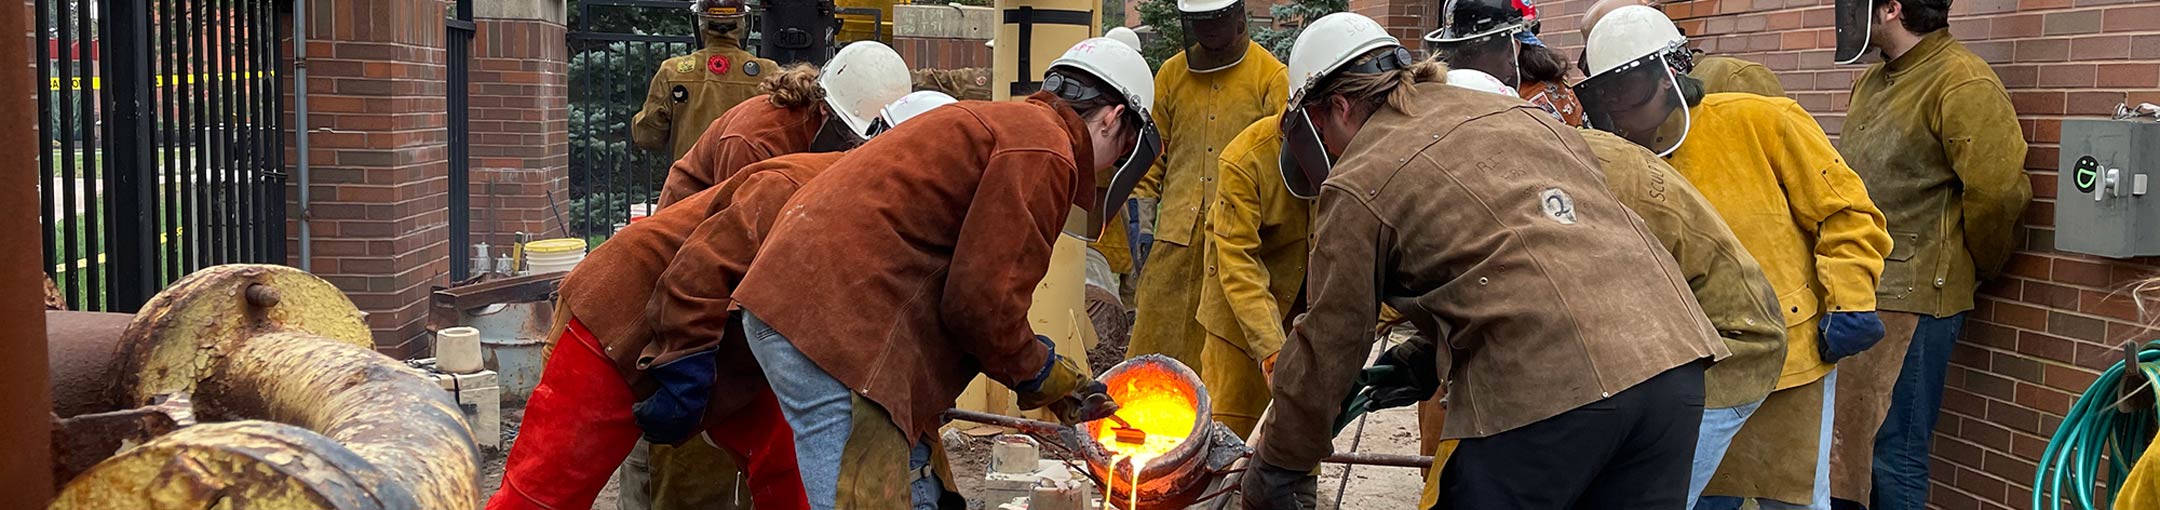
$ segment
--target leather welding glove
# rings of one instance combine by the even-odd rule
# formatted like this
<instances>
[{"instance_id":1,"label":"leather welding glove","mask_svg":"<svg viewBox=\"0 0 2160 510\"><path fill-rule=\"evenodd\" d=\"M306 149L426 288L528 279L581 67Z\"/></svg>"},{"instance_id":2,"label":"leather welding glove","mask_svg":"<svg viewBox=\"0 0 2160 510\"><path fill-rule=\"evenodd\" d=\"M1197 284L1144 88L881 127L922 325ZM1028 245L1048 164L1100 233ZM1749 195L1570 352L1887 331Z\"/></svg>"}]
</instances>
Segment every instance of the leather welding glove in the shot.
<instances>
[{"instance_id":1,"label":"leather welding glove","mask_svg":"<svg viewBox=\"0 0 2160 510\"><path fill-rule=\"evenodd\" d=\"M1383 353L1372 366L1360 373L1358 383L1372 388L1373 398L1372 410L1377 410L1411 405L1429 398L1437 392L1440 384L1432 342L1422 337L1412 337L1412 339L1395 346Z\"/></svg>"},{"instance_id":2,"label":"leather welding glove","mask_svg":"<svg viewBox=\"0 0 2160 510\"><path fill-rule=\"evenodd\" d=\"M1104 384L1085 375L1074 361L1055 353L1054 344L1046 337L1037 334L1036 339L1051 351L1045 366L1036 378L1012 387L1018 393L1018 404L1023 409L1047 408L1063 422L1068 425L1103 419L1116 412L1117 406L1108 394Z\"/></svg>"},{"instance_id":3,"label":"leather welding glove","mask_svg":"<svg viewBox=\"0 0 2160 510\"><path fill-rule=\"evenodd\" d=\"M1156 210L1156 200L1150 199L1135 198L1127 200L1125 217L1129 244L1128 249L1133 262L1133 273L1137 275L1148 255L1154 240L1153 229Z\"/></svg>"},{"instance_id":4,"label":"leather welding glove","mask_svg":"<svg viewBox=\"0 0 2160 510\"><path fill-rule=\"evenodd\" d=\"M1311 510L1317 508L1317 476L1311 473L1280 468L1269 464L1255 456L1247 469L1240 477L1242 508L1246 510Z\"/></svg>"},{"instance_id":5,"label":"leather welding glove","mask_svg":"<svg viewBox=\"0 0 2160 510\"><path fill-rule=\"evenodd\" d=\"M650 367L643 372L659 386L654 393L633 406L633 414L646 440L652 443L672 445L679 444L696 432L708 403L709 390L716 376L715 351L709 350L680 358L662 365Z\"/></svg>"},{"instance_id":6,"label":"leather welding glove","mask_svg":"<svg viewBox=\"0 0 2160 510\"><path fill-rule=\"evenodd\" d=\"M1862 312L1831 312L1821 320L1818 347L1822 360L1826 363L1834 363L1840 359L1861 353L1879 343L1885 335L1885 327L1876 311Z\"/></svg>"}]
</instances>

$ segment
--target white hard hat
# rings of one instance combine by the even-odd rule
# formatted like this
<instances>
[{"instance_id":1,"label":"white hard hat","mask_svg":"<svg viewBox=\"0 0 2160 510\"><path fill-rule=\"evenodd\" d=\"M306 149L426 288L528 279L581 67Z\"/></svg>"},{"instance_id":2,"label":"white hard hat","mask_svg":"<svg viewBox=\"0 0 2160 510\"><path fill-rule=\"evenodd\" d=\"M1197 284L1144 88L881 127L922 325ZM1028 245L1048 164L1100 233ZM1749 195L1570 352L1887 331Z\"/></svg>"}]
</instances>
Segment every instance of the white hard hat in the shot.
<instances>
[{"instance_id":1,"label":"white hard hat","mask_svg":"<svg viewBox=\"0 0 2160 510\"><path fill-rule=\"evenodd\" d=\"M941 106L958 102L955 98L942 92L925 90L914 92L904 96L883 108L879 119L876 123L879 128L873 130L879 132L894 127L916 116Z\"/></svg>"},{"instance_id":2,"label":"white hard hat","mask_svg":"<svg viewBox=\"0 0 2160 510\"><path fill-rule=\"evenodd\" d=\"M1076 68L1101 80L1124 96L1128 105L1144 118L1151 119L1152 104L1155 97L1153 75L1145 59L1136 48L1109 38L1091 38L1077 43L1049 66L1054 69L1061 66Z\"/></svg>"},{"instance_id":3,"label":"white hard hat","mask_svg":"<svg viewBox=\"0 0 2160 510\"><path fill-rule=\"evenodd\" d=\"M1446 75L1446 84L1468 89L1513 97L1519 97L1518 92L1490 74L1478 70L1466 68L1462 69L1451 69Z\"/></svg>"},{"instance_id":4,"label":"white hard hat","mask_svg":"<svg viewBox=\"0 0 2160 510\"><path fill-rule=\"evenodd\" d=\"M1130 28L1122 27L1115 27L1105 32L1103 37L1115 40L1126 44L1137 50L1141 48L1142 44L1138 34Z\"/></svg>"},{"instance_id":5,"label":"white hard hat","mask_svg":"<svg viewBox=\"0 0 2160 510\"><path fill-rule=\"evenodd\" d=\"M1338 12L1321 17L1306 27L1293 44L1287 64L1287 75L1292 105L1298 104L1308 88L1319 80L1368 52L1385 47L1400 47L1400 41L1374 20L1356 13Z\"/></svg>"},{"instance_id":6,"label":"white hard hat","mask_svg":"<svg viewBox=\"0 0 2160 510\"><path fill-rule=\"evenodd\" d=\"M859 137L867 138L872 121L884 106L909 93L912 87L912 76L904 60L891 48L875 41L858 41L843 47L821 70L819 84L825 92L827 102L833 112Z\"/></svg>"},{"instance_id":7,"label":"white hard hat","mask_svg":"<svg viewBox=\"0 0 2160 510\"><path fill-rule=\"evenodd\" d=\"M1628 5L1613 10L1599 21L1586 40L1584 59L1589 75L1595 76L1630 62L1652 55L1684 48L1686 39L1669 18L1656 8L1639 5Z\"/></svg>"},{"instance_id":8,"label":"white hard hat","mask_svg":"<svg viewBox=\"0 0 2160 510\"><path fill-rule=\"evenodd\" d=\"M1236 4L1239 0L1177 0L1177 9L1182 13L1202 14L1220 11Z\"/></svg>"}]
</instances>

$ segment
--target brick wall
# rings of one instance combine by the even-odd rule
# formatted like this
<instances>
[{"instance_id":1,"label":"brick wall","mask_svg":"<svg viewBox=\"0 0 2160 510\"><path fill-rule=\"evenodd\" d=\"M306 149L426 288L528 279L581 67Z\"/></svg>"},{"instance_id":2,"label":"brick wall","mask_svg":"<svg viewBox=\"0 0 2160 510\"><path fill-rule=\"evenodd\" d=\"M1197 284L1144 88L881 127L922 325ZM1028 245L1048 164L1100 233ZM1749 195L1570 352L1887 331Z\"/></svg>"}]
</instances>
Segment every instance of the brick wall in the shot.
<instances>
[{"instance_id":1,"label":"brick wall","mask_svg":"<svg viewBox=\"0 0 2160 510\"><path fill-rule=\"evenodd\" d=\"M425 300L431 284L444 284L447 271L447 119L445 95L443 0L309 0L310 125L312 180L313 271L342 289L365 312L379 348L396 356L420 350ZM291 210L288 217L299 222L299 211ZM298 258L297 244L288 252ZM287 230L297 237L297 224Z\"/></svg>"},{"instance_id":2,"label":"brick wall","mask_svg":"<svg viewBox=\"0 0 2160 510\"><path fill-rule=\"evenodd\" d=\"M2062 118L2103 118L2120 102L2160 102L2160 5L2122 0L1958 0L1952 10L1952 32L1993 65L2009 89L2031 148L2026 162L2036 198L2023 219L2024 249L2009 263L2008 276L1987 286L1954 354L1934 450L1932 507L1951 510L2024 508L2029 504L2036 460L2073 401L2117 355L2109 352L2123 341L2151 339L2156 332L2138 326L2135 308L2119 290L2130 281L2160 273L2160 258L2113 260L2053 250L2058 135ZM1663 5L1702 50L1758 61L1779 72L1784 87L1834 135L1840 130L1852 83L1864 66L1833 66L1832 6L1822 0L1697 0ZM1539 4L1546 21L1542 38L1572 56L1578 52L1577 18L1591 0L1568 0Z\"/></svg>"},{"instance_id":3,"label":"brick wall","mask_svg":"<svg viewBox=\"0 0 2160 510\"><path fill-rule=\"evenodd\" d=\"M564 232L558 214L568 214L568 109L566 28L559 23L539 19L478 18L470 92L472 240L502 247L514 241L515 232L527 232L537 239L560 236ZM460 256L469 256L468 248L460 248Z\"/></svg>"},{"instance_id":4,"label":"brick wall","mask_svg":"<svg viewBox=\"0 0 2160 510\"><path fill-rule=\"evenodd\" d=\"M1374 19L1386 28L1390 34L1402 41L1405 47L1424 55L1422 37L1427 32L1438 26L1440 19L1435 13L1442 2L1438 0L1348 0L1349 11Z\"/></svg>"}]
</instances>

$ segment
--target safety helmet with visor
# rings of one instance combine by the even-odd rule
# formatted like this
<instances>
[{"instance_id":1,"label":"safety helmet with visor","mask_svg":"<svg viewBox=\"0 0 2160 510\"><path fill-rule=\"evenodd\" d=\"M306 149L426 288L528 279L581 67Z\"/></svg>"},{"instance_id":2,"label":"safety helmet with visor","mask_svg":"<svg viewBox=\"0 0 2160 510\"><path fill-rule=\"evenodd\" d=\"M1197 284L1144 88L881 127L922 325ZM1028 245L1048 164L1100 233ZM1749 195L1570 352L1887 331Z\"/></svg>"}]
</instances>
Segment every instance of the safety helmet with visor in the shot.
<instances>
[{"instance_id":1,"label":"safety helmet with visor","mask_svg":"<svg viewBox=\"0 0 2160 510\"><path fill-rule=\"evenodd\" d=\"M1613 133L1641 145L1662 156L1670 155L1685 139L1691 122L1688 101L1678 78L1693 67L1692 54L1686 46L1687 40L1660 10L1648 6L1632 5L1616 9L1602 19L1586 40L1584 60L1591 76L1574 87L1590 127Z\"/></svg>"},{"instance_id":2,"label":"safety helmet with visor","mask_svg":"<svg viewBox=\"0 0 2160 510\"><path fill-rule=\"evenodd\" d=\"M1229 68L1241 63L1248 49L1244 43L1247 27L1248 17L1245 0L1178 0L1177 7L1184 36L1183 43L1188 70L1198 73L1207 73Z\"/></svg>"},{"instance_id":3,"label":"safety helmet with visor","mask_svg":"<svg viewBox=\"0 0 2160 510\"><path fill-rule=\"evenodd\" d=\"M1862 59L1870 43L1875 20L1873 0L1835 0L1834 12L1836 43L1833 59L1835 63L1843 65L1857 63Z\"/></svg>"},{"instance_id":4,"label":"safety helmet with visor","mask_svg":"<svg viewBox=\"0 0 2160 510\"><path fill-rule=\"evenodd\" d=\"M1071 103L1088 103L1109 96L1125 105L1125 125L1134 129L1131 150L1119 157L1106 175L1098 172L1092 197L1083 199L1076 196L1075 202L1084 210L1086 222L1076 231L1069 227L1066 233L1091 242L1100 237L1109 221L1161 154L1163 143L1151 115L1155 95L1153 75L1145 59L1135 48L1110 38L1092 38L1082 41L1069 49L1046 70L1041 90Z\"/></svg>"},{"instance_id":5,"label":"safety helmet with visor","mask_svg":"<svg viewBox=\"0 0 2160 510\"><path fill-rule=\"evenodd\" d=\"M925 90L914 92L904 96L881 109L879 117L875 120L868 136L873 138L891 129L908 120L938 107L959 102L956 98L942 92Z\"/></svg>"},{"instance_id":6,"label":"safety helmet with visor","mask_svg":"<svg viewBox=\"0 0 2160 510\"><path fill-rule=\"evenodd\" d=\"M911 91L913 78L904 60L890 47L875 41L857 41L844 47L820 70L819 83L825 94L825 101L831 113L812 144L813 150L841 150L852 147L867 139L874 122L883 108Z\"/></svg>"},{"instance_id":7,"label":"safety helmet with visor","mask_svg":"<svg viewBox=\"0 0 2160 510\"><path fill-rule=\"evenodd\" d=\"M1501 73L1511 86L1521 86L1520 48L1516 44L1544 46L1535 34L1539 26L1537 10L1531 0L1444 0L1443 17L1439 27L1423 36L1428 45L1445 57L1453 68L1472 67L1472 63L1462 60L1472 55L1483 55L1482 60L1504 55L1511 73ZM1484 65L1486 69L1498 69L1493 65Z\"/></svg>"},{"instance_id":8,"label":"safety helmet with visor","mask_svg":"<svg viewBox=\"0 0 2160 510\"><path fill-rule=\"evenodd\" d=\"M1282 118L1284 138L1279 163L1288 191L1299 198L1317 198L1320 186L1330 174L1335 157L1329 153L1318 127L1312 120L1312 106L1326 98L1328 89L1340 75L1375 74L1411 67L1415 60L1386 29L1370 18L1352 13L1333 13L1316 20L1303 31L1294 42L1287 66L1288 85L1291 91L1290 102Z\"/></svg>"}]
</instances>

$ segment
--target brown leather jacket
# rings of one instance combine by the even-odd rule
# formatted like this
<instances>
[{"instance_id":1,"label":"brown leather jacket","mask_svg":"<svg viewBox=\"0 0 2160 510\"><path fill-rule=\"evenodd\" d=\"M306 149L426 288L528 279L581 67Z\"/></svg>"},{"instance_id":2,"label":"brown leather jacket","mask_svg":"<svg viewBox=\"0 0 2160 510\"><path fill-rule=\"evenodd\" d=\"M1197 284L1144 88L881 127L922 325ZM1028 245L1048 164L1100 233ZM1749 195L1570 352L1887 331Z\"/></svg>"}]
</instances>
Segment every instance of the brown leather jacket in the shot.
<instances>
[{"instance_id":1,"label":"brown leather jacket","mask_svg":"<svg viewBox=\"0 0 2160 510\"><path fill-rule=\"evenodd\" d=\"M734 296L742 307L792 341L793 345L836 379L883 407L908 438L925 438L940 425L939 417L979 372L1009 386L1037 376L1051 352L1035 339L1026 315L1036 286L1047 271L1052 247L1070 212L1093 195L1092 148L1082 120L1059 99L1040 93L1022 102L963 102L926 113L846 154L825 176L805 186L788 205Z\"/></svg>"},{"instance_id":2,"label":"brown leather jacket","mask_svg":"<svg viewBox=\"0 0 2160 510\"><path fill-rule=\"evenodd\" d=\"M807 151L828 114L820 103L794 108L784 108L774 105L769 95L761 95L742 102L712 122L704 131L694 146L670 167L657 205L663 208L715 185L752 163L778 156Z\"/></svg>"},{"instance_id":3,"label":"brown leather jacket","mask_svg":"<svg viewBox=\"0 0 2160 510\"><path fill-rule=\"evenodd\" d=\"M1728 352L1693 299L1683 274L1645 226L1607 188L1593 155L1577 131L1519 99L1436 83L1420 83L1411 92L1409 115L1385 107L1366 122L1321 190L1308 281L1311 310L1296 326L1274 372L1275 405L1260 453L1269 464L1295 470L1311 469L1331 448L1329 428L1354 376L1367 359L1382 296L1399 296L1441 324L1439 358L1449 406L1443 437L1470 438L1497 434L1607 398L1660 373L1700 359L1725 357Z\"/></svg>"},{"instance_id":4,"label":"brown leather jacket","mask_svg":"<svg viewBox=\"0 0 2160 510\"><path fill-rule=\"evenodd\" d=\"M744 385L763 386L763 377L737 331L725 340L717 328L692 335L657 327L700 312L727 316L724 302L714 308L685 306L670 309L670 322L648 321L647 301L686 285L704 286L736 281L748 255L755 254L754 232L762 232L799 185L819 173L840 157L840 153L787 155L748 166L738 176L630 225L596 249L563 280L560 290L562 305L597 338L614 364L641 397L649 392L641 370L694 353L717 348L718 375L706 416L722 416L741 404ZM708 267L698 278L671 277L670 267L696 264ZM737 254L745 259L705 265L713 254Z\"/></svg>"}]
</instances>

